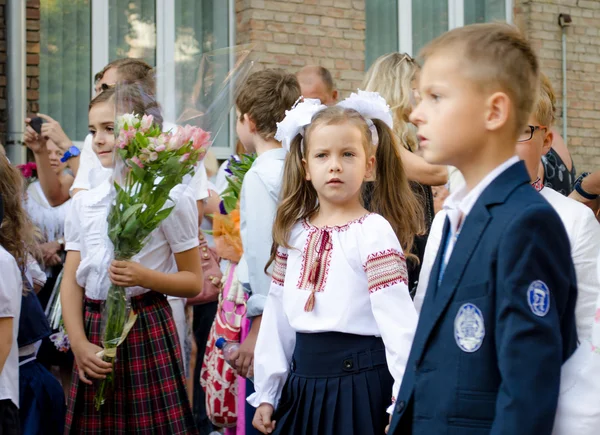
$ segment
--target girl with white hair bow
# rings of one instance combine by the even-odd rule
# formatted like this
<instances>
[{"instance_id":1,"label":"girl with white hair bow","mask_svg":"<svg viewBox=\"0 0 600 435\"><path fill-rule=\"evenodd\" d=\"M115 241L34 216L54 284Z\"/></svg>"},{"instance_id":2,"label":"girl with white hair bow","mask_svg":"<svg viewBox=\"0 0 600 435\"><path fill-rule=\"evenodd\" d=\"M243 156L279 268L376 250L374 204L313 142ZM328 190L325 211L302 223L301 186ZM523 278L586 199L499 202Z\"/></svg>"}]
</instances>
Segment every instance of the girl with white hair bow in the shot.
<instances>
[{"instance_id":1,"label":"girl with white hair bow","mask_svg":"<svg viewBox=\"0 0 600 435\"><path fill-rule=\"evenodd\" d=\"M409 254L414 236L422 230L419 204L408 185L392 130L392 118L387 104L377 93L359 92L335 106L327 108L315 100L307 100L296 105L279 125L276 137L289 152L286 159L281 202L276 215L273 232L273 279L263 316L255 352L254 377L256 393L247 399L257 410L253 424L264 433L339 434L382 434L388 420L386 412L400 386L417 322L417 315L408 291L405 252ZM361 194L364 180L375 180L371 214L363 206Z\"/></svg>"}]
</instances>

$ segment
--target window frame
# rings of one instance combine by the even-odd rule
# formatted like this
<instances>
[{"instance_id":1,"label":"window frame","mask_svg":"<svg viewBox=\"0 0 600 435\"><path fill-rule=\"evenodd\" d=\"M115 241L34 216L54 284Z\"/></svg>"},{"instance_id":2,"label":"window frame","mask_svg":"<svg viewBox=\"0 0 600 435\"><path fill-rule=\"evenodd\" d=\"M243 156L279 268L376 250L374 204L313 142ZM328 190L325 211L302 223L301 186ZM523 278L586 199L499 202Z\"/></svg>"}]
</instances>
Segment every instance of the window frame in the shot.
<instances>
[{"instance_id":1,"label":"window frame","mask_svg":"<svg viewBox=\"0 0 600 435\"><path fill-rule=\"evenodd\" d=\"M412 4L413 0L397 0L398 4L398 43L399 51L414 56L413 50L412 27ZM464 0L448 0L448 13L449 21L448 30L464 26ZM513 24L513 12L514 0L505 0L505 19L509 24Z\"/></svg>"},{"instance_id":2,"label":"window frame","mask_svg":"<svg viewBox=\"0 0 600 435\"><path fill-rule=\"evenodd\" d=\"M176 33L174 8L171 0L155 0L156 16L156 65L171 65L173 69L157 77L157 97L163 108L167 119L175 110L175 100L174 81L167 78L175 76L174 66L175 42ZM92 53L91 57L92 69L93 74L101 70L109 61L109 3L105 0L91 0L91 21L92 25L91 40ZM229 128L229 143L227 147L213 147L212 150L218 159L228 158L234 149L235 141L235 111L233 108L227 124L224 128ZM235 0L226 0L228 4L228 46L234 46L236 42L236 27ZM92 83L90 99L94 96L93 76L91 79ZM83 146L83 142L75 142L79 147Z\"/></svg>"}]
</instances>

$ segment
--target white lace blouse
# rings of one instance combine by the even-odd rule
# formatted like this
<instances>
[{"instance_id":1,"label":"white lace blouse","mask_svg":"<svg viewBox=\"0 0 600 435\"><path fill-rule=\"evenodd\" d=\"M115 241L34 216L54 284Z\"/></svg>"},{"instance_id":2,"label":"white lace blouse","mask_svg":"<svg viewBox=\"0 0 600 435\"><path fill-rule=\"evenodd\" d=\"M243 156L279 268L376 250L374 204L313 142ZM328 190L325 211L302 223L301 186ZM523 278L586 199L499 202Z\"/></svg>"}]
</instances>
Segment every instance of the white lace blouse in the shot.
<instances>
[{"instance_id":1,"label":"white lace blouse","mask_svg":"<svg viewBox=\"0 0 600 435\"><path fill-rule=\"evenodd\" d=\"M108 229L107 217L115 194L110 180L106 180L96 188L78 193L73 199L72 210L65 224L66 251L80 251L81 261L76 273L77 283L85 289L85 295L92 299L105 300L110 283L108 269L113 258L113 247L107 233ZM166 273L177 273L177 267L173 253L183 252L198 246L198 214L196 202L192 191L182 184L171 191L171 197L175 199L176 205L171 213L150 236L146 244L138 255L134 256L132 260L140 263L150 269ZM126 289L129 297L145 293L150 290L140 287L133 287ZM166 202L165 207L173 206L170 200Z\"/></svg>"},{"instance_id":2,"label":"white lace blouse","mask_svg":"<svg viewBox=\"0 0 600 435\"><path fill-rule=\"evenodd\" d=\"M255 351L254 370L255 393L247 399L255 407L267 402L277 407L289 369L295 345L295 332L315 333L332 331L367 336L381 336L384 342L389 369L394 379L393 393L397 393L404 373L417 323L417 314L409 294L406 261L398 240L389 223L381 215L369 214L344 226L318 228L305 221L296 224L292 230L289 242L293 249L279 248L273 272L273 278L263 315ZM313 311L305 311L305 305L314 287L316 291Z\"/></svg>"}]
</instances>

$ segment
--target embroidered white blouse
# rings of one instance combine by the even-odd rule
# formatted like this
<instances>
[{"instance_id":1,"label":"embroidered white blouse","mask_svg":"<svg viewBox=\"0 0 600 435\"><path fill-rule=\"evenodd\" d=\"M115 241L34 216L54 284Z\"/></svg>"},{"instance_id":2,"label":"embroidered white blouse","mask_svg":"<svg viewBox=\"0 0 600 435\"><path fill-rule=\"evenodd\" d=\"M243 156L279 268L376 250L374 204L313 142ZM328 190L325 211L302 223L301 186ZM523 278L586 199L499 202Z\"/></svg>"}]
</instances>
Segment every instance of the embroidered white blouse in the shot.
<instances>
[{"instance_id":1,"label":"embroidered white blouse","mask_svg":"<svg viewBox=\"0 0 600 435\"><path fill-rule=\"evenodd\" d=\"M279 248L273 271L273 277L262 320L255 351L254 368L255 393L247 399L250 404L257 407L262 403L277 405L287 378L294 349L296 332L315 333L332 331L367 336L381 336L385 344L388 367L394 379L393 395L397 393L404 373L417 323L417 314L408 291L406 261L399 242L389 223L381 215L369 214L344 226L318 228L305 221L297 223L292 229L289 242L292 249ZM304 308L314 288L315 296L313 311L307 312Z\"/></svg>"},{"instance_id":2,"label":"embroidered white blouse","mask_svg":"<svg viewBox=\"0 0 600 435\"><path fill-rule=\"evenodd\" d=\"M107 217L115 194L109 179L95 188L81 192L74 197L70 215L65 224L66 251L80 251L81 261L76 273L77 283L85 289L85 295L92 299L105 300L110 283L108 269L113 258L113 246L107 234L108 228ZM198 211L193 192L187 186L178 185L169 193L175 201L175 207L171 213L150 236L145 246L132 260L140 263L148 268L165 273L177 273L177 267L173 253L183 252L198 246ZM150 291L141 287L132 287L127 289L128 296L135 296ZM168 200L165 207L174 205Z\"/></svg>"}]
</instances>

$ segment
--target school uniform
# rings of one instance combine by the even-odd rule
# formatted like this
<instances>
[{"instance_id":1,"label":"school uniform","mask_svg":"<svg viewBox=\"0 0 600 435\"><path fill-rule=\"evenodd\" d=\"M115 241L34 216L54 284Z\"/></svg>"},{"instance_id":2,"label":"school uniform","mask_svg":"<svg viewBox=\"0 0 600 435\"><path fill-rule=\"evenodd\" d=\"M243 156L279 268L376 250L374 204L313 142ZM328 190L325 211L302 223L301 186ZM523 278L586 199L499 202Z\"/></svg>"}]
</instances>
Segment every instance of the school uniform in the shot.
<instances>
[{"instance_id":1,"label":"school uniform","mask_svg":"<svg viewBox=\"0 0 600 435\"><path fill-rule=\"evenodd\" d=\"M19 427L19 363L17 338L18 334L23 285L19 268L15 259L0 244L0 269L2 273L2 279L0 279L0 318L13 318L12 333L13 339L9 354L0 373L0 432L4 435L17 435L21 433Z\"/></svg>"},{"instance_id":2,"label":"school uniform","mask_svg":"<svg viewBox=\"0 0 600 435\"><path fill-rule=\"evenodd\" d=\"M416 312L409 294L406 261L398 240L389 223L381 215L370 214L342 226L316 228L307 221L298 222L292 229L289 241L291 249L279 248L274 266L272 283L267 299L255 351L254 378L256 392L247 401L255 407L267 402L275 407L276 434L330 435L337 434L382 434L388 422L386 410L394 401L392 392L398 390L403 377L417 319Z\"/></svg>"},{"instance_id":3,"label":"school uniform","mask_svg":"<svg viewBox=\"0 0 600 435\"><path fill-rule=\"evenodd\" d=\"M574 311L577 295L575 273L570 255L569 241L557 213L530 185L524 164L514 156L493 171L468 193L463 189L448 197L445 206L447 216L442 233L442 246L437 252L407 367L394 411L389 434L503 434L542 435L551 434L558 397L561 365L573 353L577 342ZM547 237L551 229L555 236Z\"/></svg>"},{"instance_id":4,"label":"school uniform","mask_svg":"<svg viewBox=\"0 0 600 435\"><path fill-rule=\"evenodd\" d=\"M132 308L137 314L137 319L124 342L118 347L114 369L114 388L106 394L106 403L97 412L93 404L97 383L91 386L80 382L77 367L74 368L72 385L67 406L66 433L124 433L129 430L151 434L189 434L197 433L187 395L181 351L173 316L165 295L140 287L129 287L127 293ZM66 250L80 251L81 261L76 273L77 283L85 290L84 313L84 326L87 338L91 343L101 346L101 329L102 309L110 284L108 269L112 260L113 248L107 234L107 217L115 194L108 179L96 188L74 196L71 216L66 225ZM198 221L196 201L191 193L183 186L177 186L170 194L176 201L173 211L150 236L144 248L132 259L148 268L165 273L178 272L173 253L183 252L198 246ZM172 206L169 200L165 207Z\"/></svg>"},{"instance_id":5,"label":"school uniform","mask_svg":"<svg viewBox=\"0 0 600 435\"><path fill-rule=\"evenodd\" d=\"M23 278L23 286L28 290L22 296L21 312L19 322L18 344L19 348L19 357L20 427L23 435L63 434L66 409L64 393L59 381L37 360L37 353L43 339L48 337L52 331L37 295L34 293L31 279L28 272Z\"/></svg>"},{"instance_id":6,"label":"school uniform","mask_svg":"<svg viewBox=\"0 0 600 435\"><path fill-rule=\"evenodd\" d=\"M244 177L240 197L240 235L244 251L237 267L238 278L249 295L247 302L247 319L262 315L271 283L271 277L264 272L264 268L270 257L272 242L272 230L279 200L285 161L287 151L281 147L264 152L256 158ZM260 434L251 424L254 410L248 403L245 410L246 420L246 435ZM246 393L250 396L254 391L254 384L248 379L246 385Z\"/></svg>"}]
</instances>

